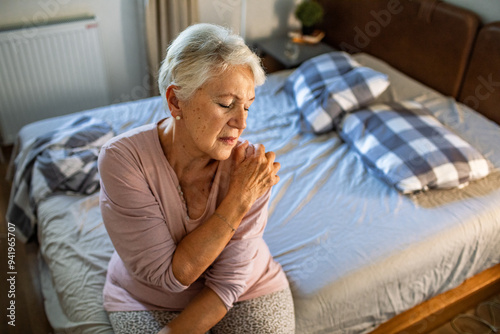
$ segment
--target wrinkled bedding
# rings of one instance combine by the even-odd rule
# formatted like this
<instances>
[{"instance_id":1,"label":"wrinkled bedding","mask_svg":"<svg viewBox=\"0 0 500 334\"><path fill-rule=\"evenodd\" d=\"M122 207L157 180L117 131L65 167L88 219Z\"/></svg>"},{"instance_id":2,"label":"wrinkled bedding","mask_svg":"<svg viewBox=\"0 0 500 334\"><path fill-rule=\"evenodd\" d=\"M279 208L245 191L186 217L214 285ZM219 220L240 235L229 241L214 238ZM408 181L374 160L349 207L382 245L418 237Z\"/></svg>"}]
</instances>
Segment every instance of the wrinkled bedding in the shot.
<instances>
[{"instance_id":1,"label":"wrinkled bedding","mask_svg":"<svg viewBox=\"0 0 500 334\"><path fill-rule=\"evenodd\" d=\"M244 138L265 145L267 150L274 150L281 165L279 184L273 188L270 206L270 217L264 236L274 257L283 267L290 282L295 301L297 333L367 333L381 323L431 297L455 287L468 278L500 262L500 152L494 145L500 142L500 128L472 110L425 87L371 56L361 54L354 57L360 63L389 75L391 86L376 102L415 100L431 110L436 117L483 153L497 169L493 174L462 189L424 192L414 195L403 195L369 173L355 153L333 132L321 135L301 132L303 125L293 100L283 92L283 84L290 70L271 75L265 85L256 90L257 97L249 112ZM47 316L57 333L113 333L102 306L102 290L108 261L113 250L100 216L97 193L90 196L72 195L56 195L41 202L38 208L38 236L40 244L42 280ZM109 122L117 133L164 118L165 114L159 97L82 112ZM66 121L74 114L28 125L20 131L19 147L44 130Z\"/></svg>"}]
</instances>

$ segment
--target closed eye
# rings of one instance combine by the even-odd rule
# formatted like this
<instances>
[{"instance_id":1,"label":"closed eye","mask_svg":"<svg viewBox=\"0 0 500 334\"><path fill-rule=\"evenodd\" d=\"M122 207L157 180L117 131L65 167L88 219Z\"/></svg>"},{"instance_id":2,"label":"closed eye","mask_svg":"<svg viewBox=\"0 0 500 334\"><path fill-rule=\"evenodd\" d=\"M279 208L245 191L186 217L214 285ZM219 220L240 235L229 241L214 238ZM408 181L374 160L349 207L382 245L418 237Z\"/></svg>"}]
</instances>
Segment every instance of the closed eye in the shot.
<instances>
[{"instance_id":1,"label":"closed eye","mask_svg":"<svg viewBox=\"0 0 500 334\"><path fill-rule=\"evenodd\" d=\"M230 109L232 107L232 103L231 105L226 105L219 103L218 104L219 106L226 109ZM248 108L244 108L245 111L249 111L249 106Z\"/></svg>"}]
</instances>

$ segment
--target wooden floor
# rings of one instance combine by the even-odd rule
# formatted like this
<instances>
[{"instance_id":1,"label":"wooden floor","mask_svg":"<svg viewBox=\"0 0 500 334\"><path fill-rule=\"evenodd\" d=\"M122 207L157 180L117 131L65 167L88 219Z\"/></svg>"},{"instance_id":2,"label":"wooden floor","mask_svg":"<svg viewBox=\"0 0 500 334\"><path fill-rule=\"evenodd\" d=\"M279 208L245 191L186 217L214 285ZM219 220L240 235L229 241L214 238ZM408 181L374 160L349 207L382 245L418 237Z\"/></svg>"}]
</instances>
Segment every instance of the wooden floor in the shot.
<instances>
[{"instance_id":1,"label":"wooden floor","mask_svg":"<svg viewBox=\"0 0 500 334\"><path fill-rule=\"evenodd\" d=\"M457 334L457 330L456 332L451 325L451 322L447 322L447 323L440 327L430 332L429 334ZM460 314L469 314L475 316L477 316L476 310L478 305L475 306L475 307L468 310ZM496 294L496 295L489 297L487 301L491 301L500 302L500 294ZM485 302L486 301L482 301L481 303ZM460 324L459 321L458 324ZM480 332L483 333L485 332Z\"/></svg>"},{"instance_id":2,"label":"wooden floor","mask_svg":"<svg viewBox=\"0 0 500 334\"><path fill-rule=\"evenodd\" d=\"M0 275L0 311L0 333L11 334L48 334L53 332L44 312L43 299L40 288L40 283L37 264L38 245L33 242L24 244L16 240L12 259L15 263L12 269L8 268L8 248L11 241L5 216L10 190L10 183L6 181L5 177L7 169L7 163L0 163L0 252L2 261ZM10 155L11 147L2 147L4 155L7 162ZM12 314L15 326L8 325L12 318L6 316ZM7 310L8 307L14 308L14 311ZM17 274L7 274L14 271ZM16 284L11 286L10 282L14 282ZM10 306L13 301L15 303L13 307Z\"/></svg>"},{"instance_id":3,"label":"wooden floor","mask_svg":"<svg viewBox=\"0 0 500 334\"><path fill-rule=\"evenodd\" d=\"M9 270L7 254L10 240L5 216L11 184L5 180L8 164L5 162L0 164L0 250L2 262L0 276L1 295L0 300L0 333L11 334L50 334L54 332L49 323L45 314L37 264L38 245L35 241L27 244L16 241L14 254L15 268ZM430 332L423 327L417 333L440 334L457 334L449 322ZM6 316L11 313L7 309L13 301L15 308L13 315L15 315L15 327L8 324L11 320ZM7 161L10 157L11 147L0 147ZM495 294L480 301L495 300L500 301L500 294ZM477 305L464 312L473 314ZM431 323L437 320L429 316L426 322ZM15 286L10 286L10 277L15 282ZM8 274L14 272L17 274Z\"/></svg>"}]
</instances>

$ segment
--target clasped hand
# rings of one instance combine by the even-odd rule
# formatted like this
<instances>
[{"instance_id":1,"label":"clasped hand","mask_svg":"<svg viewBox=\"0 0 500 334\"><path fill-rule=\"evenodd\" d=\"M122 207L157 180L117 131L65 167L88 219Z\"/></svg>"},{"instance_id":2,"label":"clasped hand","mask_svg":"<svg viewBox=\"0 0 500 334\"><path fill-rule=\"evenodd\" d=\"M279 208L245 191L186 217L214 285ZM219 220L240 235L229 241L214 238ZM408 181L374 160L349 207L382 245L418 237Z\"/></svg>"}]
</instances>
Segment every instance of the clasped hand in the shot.
<instances>
[{"instance_id":1,"label":"clasped hand","mask_svg":"<svg viewBox=\"0 0 500 334\"><path fill-rule=\"evenodd\" d=\"M242 199L242 203L251 207L256 200L263 195L273 186L278 183L280 178L277 174L280 168L280 163L275 162L275 152L265 152L265 147L262 145L252 145L247 141L240 143L234 148L233 161L233 166L231 174L230 185L229 189L239 195Z\"/></svg>"}]
</instances>

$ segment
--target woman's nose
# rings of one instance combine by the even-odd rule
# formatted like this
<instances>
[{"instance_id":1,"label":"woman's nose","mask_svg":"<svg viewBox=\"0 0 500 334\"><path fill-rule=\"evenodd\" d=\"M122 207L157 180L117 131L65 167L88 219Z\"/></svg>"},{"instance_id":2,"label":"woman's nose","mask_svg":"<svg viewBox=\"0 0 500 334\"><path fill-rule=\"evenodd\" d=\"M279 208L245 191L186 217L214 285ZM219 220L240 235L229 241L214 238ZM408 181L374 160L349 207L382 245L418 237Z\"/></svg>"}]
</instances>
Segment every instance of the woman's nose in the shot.
<instances>
[{"instance_id":1,"label":"woman's nose","mask_svg":"<svg viewBox=\"0 0 500 334\"><path fill-rule=\"evenodd\" d=\"M240 129L242 130L246 128L246 124L247 112L244 108L243 106L237 110L235 115L230 119L229 125L235 128Z\"/></svg>"}]
</instances>

